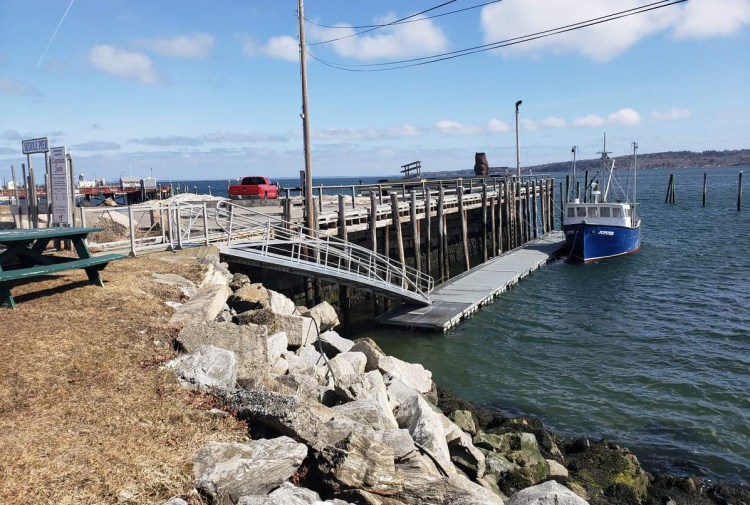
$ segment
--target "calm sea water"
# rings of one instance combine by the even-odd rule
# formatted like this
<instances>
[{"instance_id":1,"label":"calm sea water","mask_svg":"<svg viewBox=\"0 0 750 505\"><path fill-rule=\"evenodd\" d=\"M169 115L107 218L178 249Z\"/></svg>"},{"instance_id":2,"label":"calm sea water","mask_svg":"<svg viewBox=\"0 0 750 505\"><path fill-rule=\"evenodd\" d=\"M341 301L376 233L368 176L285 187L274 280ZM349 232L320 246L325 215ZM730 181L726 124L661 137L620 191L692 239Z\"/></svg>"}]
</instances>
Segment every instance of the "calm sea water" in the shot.
<instances>
[{"instance_id":1,"label":"calm sea water","mask_svg":"<svg viewBox=\"0 0 750 505\"><path fill-rule=\"evenodd\" d=\"M547 426L564 436L604 437L630 447L648 468L702 476L723 482L750 485L750 204L740 214L736 210L738 168L708 169L709 190L706 208L700 207L704 169L676 169L676 205L664 204L670 170L640 171L638 190L642 227L642 250L634 255L588 265L556 263L536 272L447 334L431 334L375 327L367 331L389 354L424 364L440 384L473 401L514 413L539 416Z\"/></svg>"}]
</instances>

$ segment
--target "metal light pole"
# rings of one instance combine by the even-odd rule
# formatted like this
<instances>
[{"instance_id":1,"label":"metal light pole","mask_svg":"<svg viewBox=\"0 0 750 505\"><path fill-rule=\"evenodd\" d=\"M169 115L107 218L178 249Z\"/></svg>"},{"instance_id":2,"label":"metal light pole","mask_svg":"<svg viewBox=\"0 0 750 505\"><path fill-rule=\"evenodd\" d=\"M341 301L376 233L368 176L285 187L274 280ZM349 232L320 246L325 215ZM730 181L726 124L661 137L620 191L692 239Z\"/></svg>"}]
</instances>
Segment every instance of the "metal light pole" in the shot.
<instances>
[{"instance_id":1,"label":"metal light pole","mask_svg":"<svg viewBox=\"0 0 750 505\"><path fill-rule=\"evenodd\" d=\"M304 21L304 9L303 0L298 0L299 36L301 85L302 91L302 104L303 138L305 158L305 201L306 225L309 230L315 230L313 203L312 178L312 168L310 148L309 119L307 95L306 58L305 44Z\"/></svg>"},{"instance_id":2,"label":"metal light pole","mask_svg":"<svg viewBox=\"0 0 750 505\"><path fill-rule=\"evenodd\" d=\"M520 181L521 176L520 161L520 155L519 132L519 108L523 101L520 100L515 103L515 116L516 138L516 147L517 169L517 176Z\"/></svg>"}]
</instances>

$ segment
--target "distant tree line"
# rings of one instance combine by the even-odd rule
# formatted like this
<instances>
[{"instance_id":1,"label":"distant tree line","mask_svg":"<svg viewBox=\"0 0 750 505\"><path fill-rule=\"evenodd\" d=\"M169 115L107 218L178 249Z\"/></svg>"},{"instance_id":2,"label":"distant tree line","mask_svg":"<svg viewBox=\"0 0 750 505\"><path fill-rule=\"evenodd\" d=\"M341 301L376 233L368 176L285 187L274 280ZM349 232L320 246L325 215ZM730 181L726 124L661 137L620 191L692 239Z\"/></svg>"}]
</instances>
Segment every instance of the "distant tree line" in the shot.
<instances>
[{"instance_id":1,"label":"distant tree line","mask_svg":"<svg viewBox=\"0 0 750 505\"><path fill-rule=\"evenodd\" d=\"M721 167L750 166L750 148L740 150L727 150L723 151L709 150L701 152L683 151L671 151L638 155L638 169L666 168ZM521 168L525 174L530 171L542 173L570 171L571 167L571 161L565 161ZM464 176L473 176L474 169L428 173L422 172L425 177ZM585 170L596 171L600 166L600 158L577 160L576 165L577 170ZM616 156L616 168L630 167L632 163L632 155ZM499 168L491 167L490 171L492 175L507 173L511 175L515 174L515 167L505 167Z\"/></svg>"}]
</instances>

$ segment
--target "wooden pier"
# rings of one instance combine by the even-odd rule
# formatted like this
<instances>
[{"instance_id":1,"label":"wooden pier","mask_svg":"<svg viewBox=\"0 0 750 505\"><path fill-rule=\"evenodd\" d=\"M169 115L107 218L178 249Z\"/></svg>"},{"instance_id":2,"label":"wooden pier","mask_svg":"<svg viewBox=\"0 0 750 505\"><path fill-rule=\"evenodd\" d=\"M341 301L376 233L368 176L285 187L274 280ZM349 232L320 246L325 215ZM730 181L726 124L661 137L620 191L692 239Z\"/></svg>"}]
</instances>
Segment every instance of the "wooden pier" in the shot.
<instances>
[{"instance_id":1,"label":"wooden pier","mask_svg":"<svg viewBox=\"0 0 750 505\"><path fill-rule=\"evenodd\" d=\"M521 247L491 259L455 277L433 289L430 294L432 305L425 307L404 304L377 317L376 321L383 324L437 331L445 331L453 327L462 319L507 290L511 286L530 273L546 264L553 259L555 253L561 249L564 243L564 234L560 231L554 231L541 238L532 241Z\"/></svg>"}]
</instances>

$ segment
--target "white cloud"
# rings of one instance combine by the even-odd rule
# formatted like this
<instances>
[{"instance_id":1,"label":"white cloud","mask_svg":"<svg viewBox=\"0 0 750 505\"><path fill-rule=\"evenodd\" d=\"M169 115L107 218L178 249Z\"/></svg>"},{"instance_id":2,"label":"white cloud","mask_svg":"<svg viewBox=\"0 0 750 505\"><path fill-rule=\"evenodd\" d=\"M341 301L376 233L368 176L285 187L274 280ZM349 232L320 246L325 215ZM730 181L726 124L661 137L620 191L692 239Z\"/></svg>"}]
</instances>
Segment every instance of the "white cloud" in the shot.
<instances>
[{"instance_id":1,"label":"white cloud","mask_svg":"<svg viewBox=\"0 0 750 505\"><path fill-rule=\"evenodd\" d=\"M605 122L604 118L596 115L592 114L585 116L574 119L571 125L575 127L599 127L604 126Z\"/></svg>"},{"instance_id":2,"label":"white cloud","mask_svg":"<svg viewBox=\"0 0 750 505\"><path fill-rule=\"evenodd\" d=\"M507 132L511 129L510 125L505 122L495 118L491 118L488 122L487 126L487 130L491 132Z\"/></svg>"},{"instance_id":3,"label":"white cloud","mask_svg":"<svg viewBox=\"0 0 750 505\"><path fill-rule=\"evenodd\" d=\"M96 45L91 51L89 61L97 68L112 76L139 81L146 84L158 84L164 82L155 70L152 61L145 55L138 52L131 52L120 50L108 45Z\"/></svg>"},{"instance_id":4,"label":"white cloud","mask_svg":"<svg viewBox=\"0 0 750 505\"><path fill-rule=\"evenodd\" d=\"M21 95L35 96L39 94L38 90L33 85L11 78L0 78L0 95L10 95L23 96Z\"/></svg>"},{"instance_id":5,"label":"white cloud","mask_svg":"<svg viewBox=\"0 0 750 505\"><path fill-rule=\"evenodd\" d=\"M242 50L243 54L250 56L262 56L294 62L299 61L299 45L296 38L289 36L278 36L270 38L265 44L257 44L249 37L244 37Z\"/></svg>"},{"instance_id":6,"label":"white cloud","mask_svg":"<svg viewBox=\"0 0 750 505\"><path fill-rule=\"evenodd\" d=\"M204 59L208 57L214 46L215 39L212 35L202 33L189 36L179 36L168 38L145 39L135 42L138 46L152 50L164 56L181 58Z\"/></svg>"},{"instance_id":7,"label":"white cloud","mask_svg":"<svg viewBox=\"0 0 750 505\"><path fill-rule=\"evenodd\" d=\"M538 129L538 125L537 122L529 118L521 118L520 120L520 124L524 129L533 131Z\"/></svg>"},{"instance_id":8,"label":"white cloud","mask_svg":"<svg viewBox=\"0 0 750 505\"><path fill-rule=\"evenodd\" d=\"M548 128L562 128L568 125L567 124L566 121L561 118L553 116L550 116L540 121L539 124L541 127Z\"/></svg>"},{"instance_id":9,"label":"white cloud","mask_svg":"<svg viewBox=\"0 0 750 505\"><path fill-rule=\"evenodd\" d=\"M417 127L409 125L380 129L373 128L363 129L341 129L337 128L323 129L314 129L312 132L312 138L319 140L345 140L349 141L354 140L373 140L397 138L407 136L413 137L423 134L422 130Z\"/></svg>"},{"instance_id":10,"label":"white cloud","mask_svg":"<svg viewBox=\"0 0 750 505\"><path fill-rule=\"evenodd\" d=\"M678 38L706 38L731 35L739 31L743 25L750 25L750 0L691 0L684 6L684 14L676 24L673 34Z\"/></svg>"},{"instance_id":11,"label":"white cloud","mask_svg":"<svg viewBox=\"0 0 750 505\"><path fill-rule=\"evenodd\" d=\"M545 53L559 54L568 53L580 53L596 61L607 61L625 51L644 38L669 28L684 16L681 7L668 7L647 12L588 27L499 49L504 56L535 56ZM623 11L647 4L645 0L552 0L507 0L486 7L482 10L481 22L486 44L560 27Z\"/></svg>"},{"instance_id":12,"label":"white cloud","mask_svg":"<svg viewBox=\"0 0 750 505\"><path fill-rule=\"evenodd\" d=\"M686 109L676 108L672 108L670 111L662 112L655 111L651 113L651 117L655 120L662 121L685 119L689 118L691 116L691 112Z\"/></svg>"},{"instance_id":13,"label":"white cloud","mask_svg":"<svg viewBox=\"0 0 750 505\"><path fill-rule=\"evenodd\" d=\"M641 116L637 111L631 108L623 108L609 115L607 119L607 124L619 126L635 126L641 124Z\"/></svg>"},{"instance_id":14,"label":"white cloud","mask_svg":"<svg viewBox=\"0 0 750 505\"><path fill-rule=\"evenodd\" d=\"M443 133L452 134L475 134L481 132L481 128L473 126L468 126L463 124L459 122L448 120L439 120L435 125L438 130Z\"/></svg>"},{"instance_id":15,"label":"white cloud","mask_svg":"<svg viewBox=\"0 0 750 505\"><path fill-rule=\"evenodd\" d=\"M354 36L358 31L346 24L339 24L337 29L329 29L317 27L310 30L310 40L318 42L335 39L339 39L329 45L338 55L361 61L370 61L382 59L393 59L417 57L443 52L448 48L448 40L439 26L430 20L426 20L419 22L394 25L382 28L374 32ZM386 24L399 18L394 14L390 14L376 19L373 24ZM424 16L419 16L412 19L424 18Z\"/></svg>"}]
</instances>

